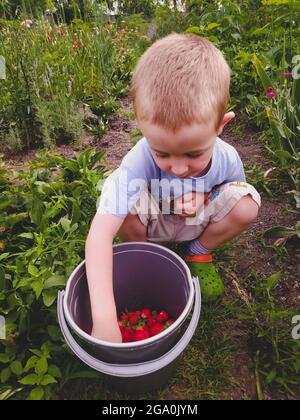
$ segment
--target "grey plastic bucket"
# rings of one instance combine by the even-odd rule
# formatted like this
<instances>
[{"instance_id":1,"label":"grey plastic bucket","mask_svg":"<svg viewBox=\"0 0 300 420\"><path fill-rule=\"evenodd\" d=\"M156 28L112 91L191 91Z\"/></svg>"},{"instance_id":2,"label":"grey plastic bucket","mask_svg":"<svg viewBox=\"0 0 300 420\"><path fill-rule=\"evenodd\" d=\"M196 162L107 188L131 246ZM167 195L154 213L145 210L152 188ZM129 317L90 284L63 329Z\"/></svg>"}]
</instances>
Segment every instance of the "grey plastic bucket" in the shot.
<instances>
[{"instance_id":1,"label":"grey plastic bucket","mask_svg":"<svg viewBox=\"0 0 300 420\"><path fill-rule=\"evenodd\" d=\"M70 349L86 364L95 370L103 373L114 388L130 392L145 392L163 386L175 370L179 358L193 336L199 321L201 309L201 293L198 278L192 278L188 267L182 259L174 252L157 244L141 242L133 242L113 245L113 283L115 299L118 312L126 310L132 311L145 308L166 310L175 321L169 328L156 336L139 342L129 343L109 343L91 337L92 322L89 295L84 261L75 269L68 280L65 292L59 292L58 301L58 318L63 335ZM76 341L72 335L68 327L78 336ZM192 311L191 321L186 320Z\"/></svg>"}]
</instances>

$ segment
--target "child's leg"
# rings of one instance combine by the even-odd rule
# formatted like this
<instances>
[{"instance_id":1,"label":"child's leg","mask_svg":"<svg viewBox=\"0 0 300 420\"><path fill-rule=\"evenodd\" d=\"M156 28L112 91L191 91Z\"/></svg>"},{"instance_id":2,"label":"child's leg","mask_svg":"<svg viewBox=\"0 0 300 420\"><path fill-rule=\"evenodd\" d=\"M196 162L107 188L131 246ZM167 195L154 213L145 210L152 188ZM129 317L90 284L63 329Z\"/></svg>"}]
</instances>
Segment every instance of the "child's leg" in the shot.
<instances>
[{"instance_id":1,"label":"child's leg","mask_svg":"<svg viewBox=\"0 0 300 420\"><path fill-rule=\"evenodd\" d=\"M122 225L117 234L120 239L125 242L145 242L147 239L147 228L140 220L138 215L133 215L135 214L128 213Z\"/></svg>"},{"instance_id":2,"label":"child's leg","mask_svg":"<svg viewBox=\"0 0 300 420\"><path fill-rule=\"evenodd\" d=\"M258 204L254 201L250 195L240 198L240 200L236 205L223 219L216 223L210 223L205 230L200 236L198 240L203 247L207 249L212 250L236 237L247 229L256 219L258 215L259 208Z\"/></svg>"}]
</instances>

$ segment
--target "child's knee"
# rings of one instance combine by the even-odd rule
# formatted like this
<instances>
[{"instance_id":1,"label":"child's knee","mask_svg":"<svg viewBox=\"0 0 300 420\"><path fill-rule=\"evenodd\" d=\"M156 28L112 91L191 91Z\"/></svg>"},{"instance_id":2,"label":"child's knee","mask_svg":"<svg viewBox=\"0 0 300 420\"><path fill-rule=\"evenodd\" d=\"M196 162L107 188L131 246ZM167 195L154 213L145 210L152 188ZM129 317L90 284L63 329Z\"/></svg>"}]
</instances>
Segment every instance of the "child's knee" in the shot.
<instances>
[{"instance_id":1,"label":"child's knee","mask_svg":"<svg viewBox=\"0 0 300 420\"><path fill-rule=\"evenodd\" d=\"M231 217L233 218L234 222L240 225L244 225L247 226L251 224L256 221L258 215L259 209L259 207L256 201L252 198L250 194L249 195L242 197L236 205L231 212Z\"/></svg>"},{"instance_id":2,"label":"child's knee","mask_svg":"<svg viewBox=\"0 0 300 420\"><path fill-rule=\"evenodd\" d=\"M261 203L261 199L259 194L255 188L249 184L242 182L230 182L219 187L213 190L209 197L209 209L210 219L212 223L218 222L227 216L232 220L230 221L240 226L248 226L256 220Z\"/></svg>"}]
</instances>

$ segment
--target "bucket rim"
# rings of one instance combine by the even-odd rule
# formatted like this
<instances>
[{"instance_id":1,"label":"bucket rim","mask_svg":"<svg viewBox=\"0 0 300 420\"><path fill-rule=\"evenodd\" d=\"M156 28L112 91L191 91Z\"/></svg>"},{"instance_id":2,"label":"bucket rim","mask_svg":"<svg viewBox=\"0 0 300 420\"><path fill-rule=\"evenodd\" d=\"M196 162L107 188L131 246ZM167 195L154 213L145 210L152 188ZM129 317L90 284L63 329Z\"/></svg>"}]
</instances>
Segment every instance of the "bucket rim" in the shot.
<instances>
[{"instance_id":1,"label":"bucket rim","mask_svg":"<svg viewBox=\"0 0 300 420\"><path fill-rule=\"evenodd\" d=\"M81 270L83 265L85 265L86 260L83 260L72 272L68 279L65 291L65 298L63 302L65 316L68 323L75 333L81 338L85 340L90 344L101 346L106 348L119 349L134 349L146 347L157 342L158 341L171 334L183 324L190 312L192 308L195 292L191 273L186 263L173 251L161 245L147 242L125 242L127 243L113 244L113 249L125 247L123 245L139 245L143 244L151 247L154 249L161 249L174 256L179 261L186 273L190 289L188 300L184 309L181 314L173 324L161 333L147 339L136 342L124 343L115 343L97 339L88 334L79 327L74 321L68 308L67 302L70 291L71 280L77 271Z\"/></svg>"}]
</instances>

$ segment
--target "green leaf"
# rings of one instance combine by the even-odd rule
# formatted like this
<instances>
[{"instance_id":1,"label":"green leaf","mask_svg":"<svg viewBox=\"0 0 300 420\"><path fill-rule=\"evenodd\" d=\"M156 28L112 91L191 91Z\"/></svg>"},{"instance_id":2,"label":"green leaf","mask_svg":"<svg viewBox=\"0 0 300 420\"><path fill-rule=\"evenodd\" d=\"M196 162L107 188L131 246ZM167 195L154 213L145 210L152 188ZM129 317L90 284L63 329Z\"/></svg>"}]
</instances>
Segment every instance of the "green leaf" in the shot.
<instances>
[{"instance_id":1,"label":"green leaf","mask_svg":"<svg viewBox=\"0 0 300 420\"><path fill-rule=\"evenodd\" d=\"M31 356L28 360L25 366L24 371L24 372L28 372L30 369L34 368L37 363L39 359L38 357L34 355L35 356Z\"/></svg>"},{"instance_id":2,"label":"green leaf","mask_svg":"<svg viewBox=\"0 0 300 420\"><path fill-rule=\"evenodd\" d=\"M32 222L37 226L40 227L43 219L43 214L45 210L45 208L43 202L37 197L39 196L34 195L33 198L32 210L31 210L30 214Z\"/></svg>"},{"instance_id":3,"label":"green leaf","mask_svg":"<svg viewBox=\"0 0 300 420\"><path fill-rule=\"evenodd\" d=\"M10 361L10 357L6 354L2 353L1 355L0 353L0 363L8 363Z\"/></svg>"},{"instance_id":4,"label":"green leaf","mask_svg":"<svg viewBox=\"0 0 300 420\"><path fill-rule=\"evenodd\" d=\"M1 383L6 383L10 377L11 376L11 372L10 368L6 368L1 371L0 380L1 378Z\"/></svg>"},{"instance_id":5,"label":"green leaf","mask_svg":"<svg viewBox=\"0 0 300 420\"><path fill-rule=\"evenodd\" d=\"M184 32L189 33L193 33L199 35L201 35L203 33L203 29L199 27L195 26L191 27L190 27Z\"/></svg>"},{"instance_id":6,"label":"green leaf","mask_svg":"<svg viewBox=\"0 0 300 420\"><path fill-rule=\"evenodd\" d=\"M39 358L43 357L43 354L40 350L36 349L30 349L30 352L39 357Z\"/></svg>"},{"instance_id":7,"label":"green leaf","mask_svg":"<svg viewBox=\"0 0 300 420\"><path fill-rule=\"evenodd\" d=\"M42 280L38 280L33 282L32 282L31 286L34 291L36 295L36 297L38 300L43 290L43 284Z\"/></svg>"},{"instance_id":8,"label":"green leaf","mask_svg":"<svg viewBox=\"0 0 300 420\"><path fill-rule=\"evenodd\" d=\"M32 264L30 263L28 266L28 273L34 277L38 277L40 273L39 269Z\"/></svg>"},{"instance_id":9,"label":"green leaf","mask_svg":"<svg viewBox=\"0 0 300 420\"><path fill-rule=\"evenodd\" d=\"M284 150L279 150L281 151L275 151L276 155L281 159L281 158L283 159L287 159L294 160L294 158L288 151Z\"/></svg>"},{"instance_id":10,"label":"green leaf","mask_svg":"<svg viewBox=\"0 0 300 420\"><path fill-rule=\"evenodd\" d=\"M52 376L48 374L46 375L45 375L41 381L40 385L46 386L54 383L57 383L56 379Z\"/></svg>"},{"instance_id":11,"label":"green leaf","mask_svg":"<svg viewBox=\"0 0 300 420\"><path fill-rule=\"evenodd\" d=\"M221 26L220 24L216 23L210 23L206 28L207 32L208 31L212 30Z\"/></svg>"},{"instance_id":12,"label":"green leaf","mask_svg":"<svg viewBox=\"0 0 300 420\"><path fill-rule=\"evenodd\" d=\"M270 276L267 280L266 285L266 289L270 291L271 290L277 286L280 280L281 276L281 272L280 271Z\"/></svg>"},{"instance_id":13,"label":"green leaf","mask_svg":"<svg viewBox=\"0 0 300 420\"><path fill-rule=\"evenodd\" d=\"M0 256L0 261L4 260L11 254L9 253L5 253L1 255Z\"/></svg>"},{"instance_id":14,"label":"green leaf","mask_svg":"<svg viewBox=\"0 0 300 420\"><path fill-rule=\"evenodd\" d=\"M21 238L30 239L34 239L34 237L33 233L31 233L27 232L29 233L23 233L19 235L17 235Z\"/></svg>"},{"instance_id":15,"label":"green leaf","mask_svg":"<svg viewBox=\"0 0 300 420\"><path fill-rule=\"evenodd\" d=\"M57 275L53 275L45 281L44 286L44 290L51 289L49 288L56 287L65 286L67 281L66 277L64 276Z\"/></svg>"},{"instance_id":16,"label":"green leaf","mask_svg":"<svg viewBox=\"0 0 300 420\"><path fill-rule=\"evenodd\" d=\"M49 290L44 292L43 293L43 301L46 307L50 307L55 301L57 297L57 294L56 290Z\"/></svg>"},{"instance_id":17,"label":"green leaf","mask_svg":"<svg viewBox=\"0 0 300 420\"><path fill-rule=\"evenodd\" d=\"M295 231L293 229L284 227L282 226L277 226L277 227L269 229L264 232L264 237L268 239L272 239L289 238L295 235Z\"/></svg>"},{"instance_id":18,"label":"green leaf","mask_svg":"<svg viewBox=\"0 0 300 420\"><path fill-rule=\"evenodd\" d=\"M259 76L262 83L265 89L272 86L272 82L270 78L263 67L263 66L261 62L258 58L256 54L254 54L253 59L253 63Z\"/></svg>"},{"instance_id":19,"label":"green leaf","mask_svg":"<svg viewBox=\"0 0 300 420\"><path fill-rule=\"evenodd\" d=\"M56 326L48 326L47 330L49 335L53 341L60 341L62 337L61 330Z\"/></svg>"},{"instance_id":20,"label":"green leaf","mask_svg":"<svg viewBox=\"0 0 300 420\"><path fill-rule=\"evenodd\" d=\"M275 369L274 369L267 375L266 380L267 384L270 385L275 379L277 375L277 373Z\"/></svg>"},{"instance_id":21,"label":"green leaf","mask_svg":"<svg viewBox=\"0 0 300 420\"><path fill-rule=\"evenodd\" d=\"M80 220L81 214L81 210L77 202L75 201L74 200L72 210L72 214L71 221L72 225L76 223Z\"/></svg>"},{"instance_id":22,"label":"green leaf","mask_svg":"<svg viewBox=\"0 0 300 420\"><path fill-rule=\"evenodd\" d=\"M210 35L208 39L213 43L218 43L218 38L216 36L212 35Z\"/></svg>"},{"instance_id":23,"label":"green leaf","mask_svg":"<svg viewBox=\"0 0 300 420\"><path fill-rule=\"evenodd\" d=\"M35 367L35 371L37 375L41 376L46 374L48 370L48 362L46 358L44 357L42 357L37 363Z\"/></svg>"},{"instance_id":24,"label":"green leaf","mask_svg":"<svg viewBox=\"0 0 300 420\"><path fill-rule=\"evenodd\" d=\"M22 374L23 373L23 369L22 365L20 361L17 360L15 361L10 364L10 368L13 373L18 376Z\"/></svg>"},{"instance_id":25,"label":"green leaf","mask_svg":"<svg viewBox=\"0 0 300 420\"><path fill-rule=\"evenodd\" d=\"M49 365L48 373L55 378L61 378L62 376L62 374L59 368L55 365L51 365L50 367Z\"/></svg>"},{"instance_id":26,"label":"green leaf","mask_svg":"<svg viewBox=\"0 0 300 420\"><path fill-rule=\"evenodd\" d=\"M44 389L41 387L35 387L30 393L28 397L29 400L42 400L44 396Z\"/></svg>"},{"instance_id":27,"label":"green leaf","mask_svg":"<svg viewBox=\"0 0 300 420\"><path fill-rule=\"evenodd\" d=\"M36 385L38 381L39 380L38 375L34 374L30 374L26 376L22 379L18 382L24 385Z\"/></svg>"},{"instance_id":28,"label":"green leaf","mask_svg":"<svg viewBox=\"0 0 300 420\"><path fill-rule=\"evenodd\" d=\"M40 181L36 181L35 184L37 186L37 190L39 194L44 195L49 195L53 193L53 191L50 185L47 183Z\"/></svg>"},{"instance_id":29,"label":"green leaf","mask_svg":"<svg viewBox=\"0 0 300 420\"><path fill-rule=\"evenodd\" d=\"M2 391L1 389L0 394L0 401L7 400L11 398L12 396L21 391L22 391L22 388L14 389L10 388L12 387L7 387Z\"/></svg>"},{"instance_id":30,"label":"green leaf","mask_svg":"<svg viewBox=\"0 0 300 420\"><path fill-rule=\"evenodd\" d=\"M68 233L70 231L71 225L71 221L67 218L65 217L60 220L60 223L65 232Z\"/></svg>"}]
</instances>

